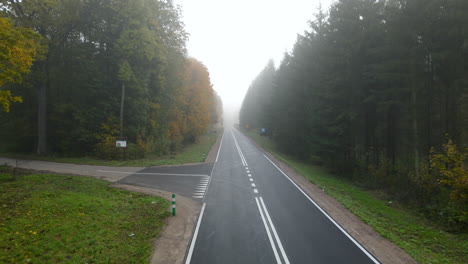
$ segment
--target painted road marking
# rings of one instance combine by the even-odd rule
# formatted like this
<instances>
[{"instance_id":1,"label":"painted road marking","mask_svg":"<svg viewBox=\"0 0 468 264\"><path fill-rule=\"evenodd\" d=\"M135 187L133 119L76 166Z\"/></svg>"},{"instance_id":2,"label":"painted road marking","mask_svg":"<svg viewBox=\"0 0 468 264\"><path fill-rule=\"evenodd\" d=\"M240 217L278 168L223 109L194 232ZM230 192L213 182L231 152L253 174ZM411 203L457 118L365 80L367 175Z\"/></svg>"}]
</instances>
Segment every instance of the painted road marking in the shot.
<instances>
[{"instance_id":1,"label":"painted road marking","mask_svg":"<svg viewBox=\"0 0 468 264\"><path fill-rule=\"evenodd\" d=\"M258 193L258 190L257 189L253 189L254 193Z\"/></svg>"},{"instance_id":2,"label":"painted road marking","mask_svg":"<svg viewBox=\"0 0 468 264\"><path fill-rule=\"evenodd\" d=\"M192 197L198 199L203 199L208 185L209 183L210 178L208 177L205 178L200 180L200 182L197 187L195 191L194 193L193 191Z\"/></svg>"},{"instance_id":3,"label":"painted road marking","mask_svg":"<svg viewBox=\"0 0 468 264\"><path fill-rule=\"evenodd\" d=\"M318 208L318 210L322 212L337 228L341 231L364 253L376 264L380 264L380 262L371 254L358 242L345 230L330 216L308 195L285 173L275 164L265 155L263 156L283 174L303 195Z\"/></svg>"},{"instance_id":4,"label":"painted road marking","mask_svg":"<svg viewBox=\"0 0 468 264\"><path fill-rule=\"evenodd\" d=\"M136 173L127 172L115 171L102 170L98 170L96 171L112 173L129 174L127 173L142 175L154 175L171 176L187 176L204 177L209 177L209 175L199 174L178 174L160 173L140 173L136 172Z\"/></svg>"},{"instance_id":5,"label":"painted road marking","mask_svg":"<svg viewBox=\"0 0 468 264\"><path fill-rule=\"evenodd\" d=\"M242 163L244 166L245 167L249 166L248 165L243 154L239 145L232 130L231 131L232 135L235 143L235 145L241 158Z\"/></svg>"},{"instance_id":6,"label":"painted road marking","mask_svg":"<svg viewBox=\"0 0 468 264\"><path fill-rule=\"evenodd\" d=\"M211 183L213 172L215 168L218 161L218 159L222 145L225 132L225 130L223 130L222 139L221 137L220 145L218 151L217 157L214 164L212 168L212 170L209 176L209 181L206 187L206 191L207 191ZM204 202L205 198L205 196L203 199Z\"/></svg>"},{"instance_id":7,"label":"painted road marking","mask_svg":"<svg viewBox=\"0 0 468 264\"><path fill-rule=\"evenodd\" d=\"M219 156L223 140L224 135L224 131L221 139L220 142L220 144L216 158L215 163L218 161Z\"/></svg>"},{"instance_id":8,"label":"painted road marking","mask_svg":"<svg viewBox=\"0 0 468 264\"><path fill-rule=\"evenodd\" d=\"M253 182L253 179L251 178L248 179L252 182Z\"/></svg>"},{"instance_id":9,"label":"painted road marking","mask_svg":"<svg viewBox=\"0 0 468 264\"><path fill-rule=\"evenodd\" d=\"M260 205L259 201L257 197L255 197L256 202L261 216L263 222L266 230L267 231L267 235L269 239L274 255L276 259L277 263L281 264L282 263L277 250L274 243L270 230L266 221Z\"/></svg>"},{"instance_id":10,"label":"painted road marking","mask_svg":"<svg viewBox=\"0 0 468 264\"><path fill-rule=\"evenodd\" d=\"M284 260L286 264L290 264L290 263L287 256L285 252L282 244L276 231L276 229L273 224L267 209L262 197L260 197L260 202L263 207L263 208L265 211L265 215L266 215L271 228L273 232L273 234L275 238L282 255Z\"/></svg>"},{"instance_id":11,"label":"painted road marking","mask_svg":"<svg viewBox=\"0 0 468 264\"><path fill-rule=\"evenodd\" d=\"M194 248L196 240L198 235L199 229L203 215L205 209L206 203L204 203L202 207L200 215L198 219L197 225L193 236L192 239L190 247L186 260L185 264L189 264L190 263Z\"/></svg>"},{"instance_id":12,"label":"painted road marking","mask_svg":"<svg viewBox=\"0 0 468 264\"><path fill-rule=\"evenodd\" d=\"M255 183L251 183L252 188L253 187L256 187Z\"/></svg>"}]
</instances>

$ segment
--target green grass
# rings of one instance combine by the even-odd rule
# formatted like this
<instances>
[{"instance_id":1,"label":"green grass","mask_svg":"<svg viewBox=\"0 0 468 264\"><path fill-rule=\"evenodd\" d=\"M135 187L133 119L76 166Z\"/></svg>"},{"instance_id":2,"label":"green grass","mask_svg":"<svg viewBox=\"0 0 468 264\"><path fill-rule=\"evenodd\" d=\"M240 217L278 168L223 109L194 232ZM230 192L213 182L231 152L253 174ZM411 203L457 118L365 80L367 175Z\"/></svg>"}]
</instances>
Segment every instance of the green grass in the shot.
<instances>
[{"instance_id":1,"label":"green grass","mask_svg":"<svg viewBox=\"0 0 468 264\"><path fill-rule=\"evenodd\" d=\"M390 203L386 200L379 199L377 194L365 190L344 179L333 176L321 168L293 158L280 152L269 138L260 136L257 132L252 131L247 133L252 139L279 159L286 163L297 172L325 191L384 237L390 240L409 254L417 261L421 263L458 263L463 264L468 262L468 237L466 233L456 234L447 233L439 229L433 224L412 210L394 202Z\"/></svg>"},{"instance_id":2,"label":"green grass","mask_svg":"<svg viewBox=\"0 0 468 264\"><path fill-rule=\"evenodd\" d=\"M187 146L180 152L175 155L168 155L164 156L150 155L146 158L134 160L103 160L92 157L71 157L49 156L42 156L31 154L3 153L0 153L0 156L28 160L38 160L79 164L99 165L110 166L124 166L143 167L165 165L177 165L182 164L204 162L204 155L207 155L216 141L218 134L210 133L202 136L198 139L196 143Z\"/></svg>"},{"instance_id":3,"label":"green grass","mask_svg":"<svg viewBox=\"0 0 468 264\"><path fill-rule=\"evenodd\" d=\"M110 183L92 178L57 175L24 175L13 177L2 168L0 172L0 263L148 263L151 252L151 242L160 232L165 220L169 215L168 209L169 203L162 198L133 193L109 187Z\"/></svg>"}]
</instances>

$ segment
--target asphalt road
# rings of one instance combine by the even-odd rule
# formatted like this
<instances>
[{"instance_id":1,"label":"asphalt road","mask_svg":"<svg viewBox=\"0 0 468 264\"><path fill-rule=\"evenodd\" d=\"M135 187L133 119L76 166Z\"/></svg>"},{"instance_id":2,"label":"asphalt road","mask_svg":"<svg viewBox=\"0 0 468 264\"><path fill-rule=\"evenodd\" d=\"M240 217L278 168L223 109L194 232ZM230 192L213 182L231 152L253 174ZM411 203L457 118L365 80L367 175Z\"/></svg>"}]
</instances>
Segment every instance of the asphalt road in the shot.
<instances>
[{"instance_id":1,"label":"asphalt road","mask_svg":"<svg viewBox=\"0 0 468 264\"><path fill-rule=\"evenodd\" d=\"M175 193L197 200L203 199L209 181L213 166L213 163L203 163L199 164L178 166L170 166L148 167L132 174L118 181L117 183L133 185L157 189Z\"/></svg>"},{"instance_id":2,"label":"asphalt road","mask_svg":"<svg viewBox=\"0 0 468 264\"><path fill-rule=\"evenodd\" d=\"M221 263L332 263L378 263L378 261L341 229L334 221L318 208L310 198L304 193L257 148L237 130L228 128L224 132L216 162L213 169L200 216L186 258L186 263L216 264Z\"/></svg>"}]
</instances>

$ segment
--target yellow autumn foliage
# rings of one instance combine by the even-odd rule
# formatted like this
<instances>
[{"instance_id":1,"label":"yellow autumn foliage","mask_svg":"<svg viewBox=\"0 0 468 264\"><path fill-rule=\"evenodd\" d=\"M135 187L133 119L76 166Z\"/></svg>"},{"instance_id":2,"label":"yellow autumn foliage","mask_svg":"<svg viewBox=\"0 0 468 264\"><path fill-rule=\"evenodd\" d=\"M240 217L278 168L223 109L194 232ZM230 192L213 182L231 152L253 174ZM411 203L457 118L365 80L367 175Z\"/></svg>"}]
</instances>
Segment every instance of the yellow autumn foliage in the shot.
<instances>
[{"instance_id":1,"label":"yellow autumn foliage","mask_svg":"<svg viewBox=\"0 0 468 264\"><path fill-rule=\"evenodd\" d=\"M443 145L443 153L436 153L432 148L430 159L431 168L436 170L439 175L438 184L448 187L450 194L449 193L451 203L456 209L452 217L459 222L467 224L468 220L468 212L467 208L468 204L468 150L466 149L463 151L458 150L456 144L449 138L447 143Z\"/></svg>"},{"instance_id":2,"label":"yellow autumn foliage","mask_svg":"<svg viewBox=\"0 0 468 264\"><path fill-rule=\"evenodd\" d=\"M22 80L22 75L28 73L37 54L38 47L37 40L39 39L39 35L35 33L30 29L18 27L14 27L9 19L1 17L0 18L0 88L7 83L20 83ZM0 93L0 106L4 111L9 112L11 102L22 102L21 97L16 96L12 96L10 91L6 90L2 90Z\"/></svg>"},{"instance_id":3,"label":"yellow autumn foliage","mask_svg":"<svg viewBox=\"0 0 468 264\"><path fill-rule=\"evenodd\" d=\"M450 187L452 191L450 195L451 199L458 201L468 199L468 170L467 166L468 158L468 151L461 152L457 148L456 144L449 138L447 143L443 145L443 153L435 153L434 149L431 150L432 154L430 158L431 167L437 170L440 174L439 183Z\"/></svg>"},{"instance_id":4,"label":"yellow autumn foliage","mask_svg":"<svg viewBox=\"0 0 468 264\"><path fill-rule=\"evenodd\" d=\"M188 58L185 63L184 71L182 74L182 85L174 96L175 102L169 112L169 128L170 138L173 143L175 149L181 146L183 142L193 142L199 136L203 134L207 131L210 124L211 114L210 110L214 101L213 98L213 91L208 70L202 63L192 58Z\"/></svg>"}]
</instances>

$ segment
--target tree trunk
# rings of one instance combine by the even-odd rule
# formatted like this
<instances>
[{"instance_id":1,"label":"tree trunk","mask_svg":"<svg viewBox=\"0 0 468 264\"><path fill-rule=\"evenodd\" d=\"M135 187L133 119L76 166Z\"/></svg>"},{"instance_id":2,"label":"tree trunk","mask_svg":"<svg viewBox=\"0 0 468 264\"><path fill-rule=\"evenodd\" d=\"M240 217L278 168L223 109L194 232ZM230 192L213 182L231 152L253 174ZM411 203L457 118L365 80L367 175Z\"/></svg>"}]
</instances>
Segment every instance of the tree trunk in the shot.
<instances>
[{"instance_id":1,"label":"tree trunk","mask_svg":"<svg viewBox=\"0 0 468 264\"><path fill-rule=\"evenodd\" d=\"M47 59L42 62L42 71L44 75L44 79L41 82L38 87L38 119L37 150L37 154L42 155L47 154L47 92L49 84L49 72L48 63Z\"/></svg>"},{"instance_id":2,"label":"tree trunk","mask_svg":"<svg viewBox=\"0 0 468 264\"><path fill-rule=\"evenodd\" d=\"M412 126L413 142L414 160L415 172L418 177L419 175L419 159L418 140L418 132L417 111L417 106L416 104L417 100L416 95L417 97L415 82L413 82L411 86L411 91L412 111Z\"/></svg>"}]
</instances>

